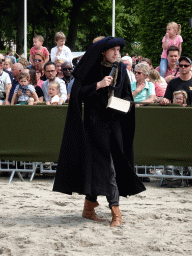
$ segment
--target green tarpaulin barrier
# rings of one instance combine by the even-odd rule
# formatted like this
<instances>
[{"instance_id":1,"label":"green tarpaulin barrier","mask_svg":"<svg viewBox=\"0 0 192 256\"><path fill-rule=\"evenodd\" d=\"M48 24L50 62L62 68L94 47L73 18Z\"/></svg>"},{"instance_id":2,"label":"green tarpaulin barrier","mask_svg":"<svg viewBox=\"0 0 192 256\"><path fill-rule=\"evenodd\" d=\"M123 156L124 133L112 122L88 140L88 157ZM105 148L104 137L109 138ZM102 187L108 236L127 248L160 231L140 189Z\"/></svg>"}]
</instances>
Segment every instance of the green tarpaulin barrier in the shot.
<instances>
[{"instance_id":1,"label":"green tarpaulin barrier","mask_svg":"<svg viewBox=\"0 0 192 256\"><path fill-rule=\"evenodd\" d=\"M1 106L0 109L1 122L0 127L0 159L5 160L27 161L34 162L57 162L64 128L68 104L61 106L47 106L43 105L35 106ZM192 108L188 107L184 108L171 106L160 106L153 105L136 108L136 126L134 146L135 152L135 164L140 165L169 165L192 166Z\"/></svg>"},{"instance_id":2,"label":"green tarpaulin barrier","mask_svg":"<svg viewBox=\"0 0 192 256\"><path fill-rule=\"evenodd\" d=\"M135 163L138 165L165 165L188 166L192 166L192 108L190 107L185 108L181 107L172 107L168 106L164 107L147 106L143 107L136 108L136 128L134 145L135 147Z\"/></svg>"}]
</instances>

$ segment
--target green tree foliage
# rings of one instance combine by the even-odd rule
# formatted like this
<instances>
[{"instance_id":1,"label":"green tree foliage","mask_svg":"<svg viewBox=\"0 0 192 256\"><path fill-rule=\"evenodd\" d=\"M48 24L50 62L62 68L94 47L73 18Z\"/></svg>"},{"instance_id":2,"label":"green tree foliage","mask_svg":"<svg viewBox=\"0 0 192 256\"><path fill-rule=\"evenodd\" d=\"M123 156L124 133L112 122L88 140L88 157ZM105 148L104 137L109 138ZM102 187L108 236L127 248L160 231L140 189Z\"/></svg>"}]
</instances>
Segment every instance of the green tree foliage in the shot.
<instances>
[{"instance_id":1,"label":"green tree foliage","mask_svg":"<svg viewBox=\"0 0 192 256\"><path fill-rule=\"evenodd\" d=\"M39 34L43 35L45 39L44 45L50 50L55 45L54 36L56 32L62 30L67 37L66 44L73 50L77 51L86 50L86 48L92 41L96 37L100 35L111 36L112 32L112 0L104 0L106 1L96 0L92 1L86 0L41 0L35 1L31 0L27 0L28 44L29 50L32 46L34 35ZM24 28L24 0L17 0L9 2L2 0L0 6L3 11L0 18L1 20L0 28L2 32L1 38L10 40L11 39L16 39L17 49L17 53L20 54L23 52ZM131 1L123 0L116 0L115 21L115 28L116 36L120 36L124 38L126 42L126 46L124 52L131 52L131 45L135 40L135 23L137 20L135 14L134 6Z\"/></svg>"},{"instance_id":2,"label":"green tree foliage","mask_svg":"<svg viewBox=\"0 0 192 256\"><path fill-rule=\"evenodd\" d=\"M162 39L166 32L166 27L169 22L173 21L181 25L181 35L183 38L182 55L186 55L192 57L191 51L192 31L189 27L188 19L192 17L192 6L190 1L180 0L153 0L149 1L145 0L138 0L136 3L136 13L135 13L138 18L138 22L136 26L137 36L138 40L141 42L142 48L142 55L151 59L155 67L159 64L162 51Z\"/></svg>"},{"instance_id":3,"label":"green tree foliage","mask_svg":"<svg viewBox=\"0 0 192 256\"><path fill-rule=\"evenodd\" d=\"M1 12L0 19L0 49L4 49L3 42L4 44L5 37L6 37L8 41L16 39L15 34L16 28L14 18L12 14L14 11L13 5L9 2L5 0L1 0L0 3L0 8Z\"/></svg>"},{"instance_id":4,"label":"green tree foliage","mask_svg":"<svg viewBox=\"0 0 192 256\"><path fill-rule=\"evenodd\" d=\"M96 0L94 1L90 1L84 2L81 9L80 18L78 24L78 36L76 42L75 47L81 49L85 49L92 41L95 37L100 36L112 36L112 1L110 0L100 1L102 0ZM135 26L136 18L134 14L134 9L132 5L131 1L121 0L116 0L115 2L116 6L115 11L115 36L119 36L124 38L126 42L126 46L124 52L131 52L131 43L133 43L135 39Z\"/></svg>"}]
</instances>

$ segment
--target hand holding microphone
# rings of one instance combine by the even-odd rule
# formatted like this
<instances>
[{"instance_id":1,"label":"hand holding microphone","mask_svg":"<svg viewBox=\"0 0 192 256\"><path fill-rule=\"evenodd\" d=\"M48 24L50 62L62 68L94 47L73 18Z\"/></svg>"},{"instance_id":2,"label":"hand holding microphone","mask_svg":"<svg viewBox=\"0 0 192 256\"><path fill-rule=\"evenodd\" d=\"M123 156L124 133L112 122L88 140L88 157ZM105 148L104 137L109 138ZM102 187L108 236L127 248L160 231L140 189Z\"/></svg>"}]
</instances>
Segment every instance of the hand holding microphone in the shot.
<instances>
[{"instance_id":1,"label":"hand holding microphone","mask_svg":"<svg viewBox=\"0 0 192 256\"><path fill-rule=\"evenodd\" d=\"M106 87L111 85L113 78L113 76L115 72L118 67L118 63L117 61L113 63L113 66L109 75L104 77L101 81L97 83L97 88L95 89L99 90L98 89Z\"/></svg>"},{"instance_id":2,"label":"hand holding microphone","mask_svg":"<svg viewBox=\"0 0 192 256\"><path fill-rule=\"evenodd\" d=\"M101 80L101 81L97 83L97 89L103 88L109 86L111 83L113 79L111 76L106 76L102 79L104 80Z\"/></svg>"}]
</instances>

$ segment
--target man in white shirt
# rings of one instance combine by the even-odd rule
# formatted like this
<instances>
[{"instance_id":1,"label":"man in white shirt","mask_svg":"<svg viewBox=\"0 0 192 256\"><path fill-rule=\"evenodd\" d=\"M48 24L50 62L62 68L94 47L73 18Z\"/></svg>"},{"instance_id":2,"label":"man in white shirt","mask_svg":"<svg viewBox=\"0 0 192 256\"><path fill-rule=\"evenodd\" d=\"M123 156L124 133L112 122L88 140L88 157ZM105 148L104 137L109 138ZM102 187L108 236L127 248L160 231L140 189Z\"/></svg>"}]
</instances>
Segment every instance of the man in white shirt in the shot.
<instances>
[{"instance_id":1,"label":"man in white shirt","mask_svg":"<svg viewBox=\"0 0 192 256\"><path fill-rule=\"evenodd\" d=\"M54 81L58 83L59 83L60 87L60 92L61 94L60 99L58 104L60 105L64 103L66 101L67 97L67 92L65 82L61 79L57 77L56 76L57 72L56 71L56 64L54 62L48 61L44 66L44 68L45 74L48 79L43 83L42 88L44 96L45 102L49 102L50 100L48 93L48 91L49 83Z\"/></svg>"},{"instance_id":2,"label":"man in white shirt","mask_svg":"<svg viewBox=\"0 0 192 256\"><path fill-rule=\"evenodd\" d=\"M3 62L1 58L0 60L0 105L10 105L9 101L8 100L10 92L12 86L11 81L9 74L3 71Z\"/></svg>"},{"instance_id":3,"label":"man in white shirt","mask_svg":"<svg viewBox=\"0 0 192 256\"><path fill-rule=\"evenodd\" d=\"M123 58L121 59L124 64L126 64L127 68L127 72L130 80L130 84L131 83L136 81L134 73L132 71L132 58L129 56L123 56L125 57L121 57Z\"/></svg>"}]
</instances>

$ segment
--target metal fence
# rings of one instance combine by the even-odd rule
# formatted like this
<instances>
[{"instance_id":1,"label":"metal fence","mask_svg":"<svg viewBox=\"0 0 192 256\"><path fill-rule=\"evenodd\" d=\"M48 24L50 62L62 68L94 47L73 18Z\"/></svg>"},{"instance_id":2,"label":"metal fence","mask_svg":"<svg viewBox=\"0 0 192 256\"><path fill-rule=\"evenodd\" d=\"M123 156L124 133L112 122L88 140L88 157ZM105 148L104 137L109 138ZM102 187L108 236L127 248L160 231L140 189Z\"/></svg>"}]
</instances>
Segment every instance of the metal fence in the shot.
<instances>
[{"instance_id":1,"label":"metal fence","mask_svg":"<svg viewBox=\"0 0 192 256\"><path fill-rule=\"evenodd\" d=\"M57 163L53 162L26 162L10 161L6 160L4 161L0 160L0 172L10 172L9 183L11 183L14 177L15 173L17 174L21 181L24 181L24 177L27 173L30 177L29 181L32 181L36 173L37 169L38 166L39 168L40 173L45 174L52 174L56 173ZM164 179L192 179L192 167L172 166L166 166L160 165L156 166L152 165L149 166L145 165L136 165L135 170L138 176L141 177L150 177L159 178L161 179L160 183L162 186Z\"/></svg>"}]
</instances>

